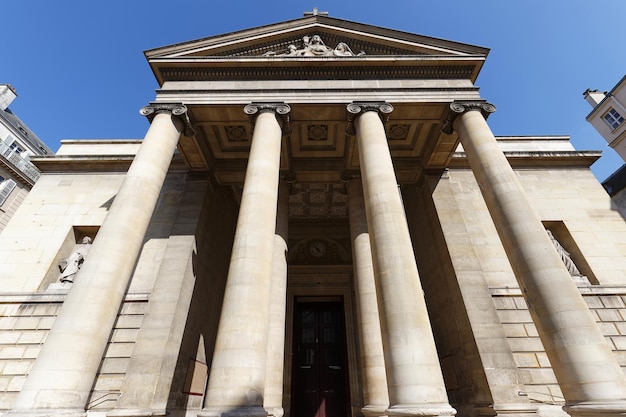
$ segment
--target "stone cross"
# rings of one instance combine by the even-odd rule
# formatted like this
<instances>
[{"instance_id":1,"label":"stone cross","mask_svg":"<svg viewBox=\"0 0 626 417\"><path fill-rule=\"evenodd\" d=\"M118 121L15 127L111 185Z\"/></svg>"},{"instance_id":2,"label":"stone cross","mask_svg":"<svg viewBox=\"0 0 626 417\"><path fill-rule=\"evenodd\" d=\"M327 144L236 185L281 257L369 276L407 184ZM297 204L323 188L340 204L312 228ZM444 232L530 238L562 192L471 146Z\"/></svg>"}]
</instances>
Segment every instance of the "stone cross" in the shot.
<instances>
[{"instance_id":1,"label":"stone cross","mask_svg":"<svg viewBox=\"0 0 626 417\"><path fill-rule=\"evenodd\" d=\"M319 12L317 7L314 7L312 12L304 12L304 16L313 16L317 15L328 16L328 12Z\"/></svg>"}]
</instances>

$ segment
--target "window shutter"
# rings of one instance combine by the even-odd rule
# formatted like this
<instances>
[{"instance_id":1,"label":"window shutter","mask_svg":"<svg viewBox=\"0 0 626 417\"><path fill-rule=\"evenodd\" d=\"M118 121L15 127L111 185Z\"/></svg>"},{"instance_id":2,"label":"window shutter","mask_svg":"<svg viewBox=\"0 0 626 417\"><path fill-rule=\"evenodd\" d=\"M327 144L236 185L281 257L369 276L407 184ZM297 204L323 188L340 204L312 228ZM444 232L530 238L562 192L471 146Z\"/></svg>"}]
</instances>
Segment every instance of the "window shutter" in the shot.
<instances>
[{"instance_id":1,"label":"window shutter","mask_svg":"<svg viewBox=\"0 0 626 417\"><path fill-rule=\"evenodd\" d=\"M8 179L0 183L0 205L4 204L4 203L8 197L15 187L16 186L16 182L12 179Z\"/></svg>"}]
</instances>

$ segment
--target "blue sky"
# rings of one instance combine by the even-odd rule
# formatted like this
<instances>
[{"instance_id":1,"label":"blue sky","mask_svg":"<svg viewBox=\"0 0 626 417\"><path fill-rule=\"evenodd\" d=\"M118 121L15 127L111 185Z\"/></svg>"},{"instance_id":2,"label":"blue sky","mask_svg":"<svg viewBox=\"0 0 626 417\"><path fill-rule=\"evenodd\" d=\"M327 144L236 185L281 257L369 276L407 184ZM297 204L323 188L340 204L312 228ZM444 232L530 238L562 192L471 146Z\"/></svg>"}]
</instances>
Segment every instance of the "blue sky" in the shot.
<instances>
[{"instance_id":1,"label":"blue sky","mask_svg":"<svg viewBox=\"0 0 626 417\"><path fill-rule=\"evenodd\" d=\"M488 59L477 81L482 97L496 105L498 111L490 117L489 124L496 135L571 135L574 146L580 150L603 150L603 156L591 169L601 181L624 163L585 119L591 108L581 95L586 88L609 90L626 74L626 55L623 50L626 4L625 0L500 0L445 0L433 1L411 0L361 1L243 0L218 2L206 0L115 0L94 2L74 0L0 0L3 34L0 82L12 84L20 95L10 108L55 151L61 139L90 138L143 138L149 124L137 111L154 98L157 85L143 55L144 50L296 18L316 6L333 17L491 48Z\"/></svg>"}]
</instances>

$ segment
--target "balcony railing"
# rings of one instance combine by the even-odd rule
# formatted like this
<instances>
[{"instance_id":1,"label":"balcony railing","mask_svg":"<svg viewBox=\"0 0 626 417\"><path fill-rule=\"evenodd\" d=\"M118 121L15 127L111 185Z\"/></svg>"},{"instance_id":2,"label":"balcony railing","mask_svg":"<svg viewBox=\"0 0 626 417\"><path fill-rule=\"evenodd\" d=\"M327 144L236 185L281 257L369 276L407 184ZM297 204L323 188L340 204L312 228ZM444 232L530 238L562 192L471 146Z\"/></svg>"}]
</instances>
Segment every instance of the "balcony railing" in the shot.
<instances>
[{"instance_id":1,"label":"balcony railing","mask_svg":"<svg viewBox=\"0 0 626 417\"><path fill-rule=\"evenodd\" d=\"M37 168L29 161L23 158L12 149L4 143L5 142L0 141L0 154L10 162L13 166L27 177L36 182L39 178L41 174Z\"/></svg>"}]
</instances>

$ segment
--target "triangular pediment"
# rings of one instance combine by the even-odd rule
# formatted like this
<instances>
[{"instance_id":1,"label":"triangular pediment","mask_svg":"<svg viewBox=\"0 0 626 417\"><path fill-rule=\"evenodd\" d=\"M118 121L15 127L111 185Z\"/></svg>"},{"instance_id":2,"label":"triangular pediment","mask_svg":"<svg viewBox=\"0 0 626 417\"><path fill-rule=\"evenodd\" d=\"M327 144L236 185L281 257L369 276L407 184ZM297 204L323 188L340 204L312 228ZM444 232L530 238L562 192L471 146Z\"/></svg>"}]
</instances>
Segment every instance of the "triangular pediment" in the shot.
<instances>
[{"instance_id":1,"label":"triangular pediment","mask_svg":"<svg viewBox=\"0 0 626 417\"><path fill-rule=\"evenodd\" d=\"M445 167L456 147L456 136L442 135L441 128L453 100L479 100L478 88L474 84L489 52L486 48L317 15L148 50L145 54L160 86L156 100L171 103L185 103L196 136L180 138L179 150L191 170L200 171L212 169L220 184L239 184L243 179L252 133L249 116L242 109L252 102L284 102L290 105L288 137L283 142L281 169L293 172L302 183L319 182L341 183L343 172L358 171L360 162L355 138L346 131L346 104L355 101L391 102L395 110L386 128L399 183L416 182L425 170L440 170Z\"/></svg>"},{"instance_id":2,"label":"triangular pediment","mask_svg":"<svg viewBox=\"0 0 626 417\"><path fill-rule=\"evenodd\" d=\"M487 55L488 49L461 43L343 20L321 15L317 15L239 31L154 49L145 52L147 58L217 57L238 57L263 56L269 52L280 53L287 52L290 44L301 50L303 46L303 38L319 35L326 46L335 49L339 43L346 43L355 54L362 52L369 56L400 55L454 55L458 56L477 55Z\"/></svg>"},{"instance_id":3,"label":"triangular pediment","mask_svg":"<svg viewBox=\"0 0 626 417\"><path fill-rule=\"evenodd\" d=\"M382 62L398 58L404 59L406 66L413 65L415 60L431 60L436 57L441 59L444 65L470 65L474 67L469 78L475 79L489 50L485 48L461 43L333 18L326 16L317 15L244 30L149 50L145 54L160 82L165 81L168 77L161 78L159 69L176 67L182 68L186 65L191 65L196 68L204 63L212 62L223 68L235 63L240 67L252 65L258 67L276 65L276 59L289 66L291 61L309 61L319 59L326 62L331 61L339 65L355 65L357 61L363 61L365 65L373 65L378 61Z\"/></svg>"}]
</instances>

